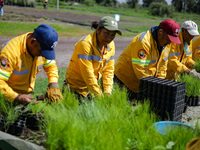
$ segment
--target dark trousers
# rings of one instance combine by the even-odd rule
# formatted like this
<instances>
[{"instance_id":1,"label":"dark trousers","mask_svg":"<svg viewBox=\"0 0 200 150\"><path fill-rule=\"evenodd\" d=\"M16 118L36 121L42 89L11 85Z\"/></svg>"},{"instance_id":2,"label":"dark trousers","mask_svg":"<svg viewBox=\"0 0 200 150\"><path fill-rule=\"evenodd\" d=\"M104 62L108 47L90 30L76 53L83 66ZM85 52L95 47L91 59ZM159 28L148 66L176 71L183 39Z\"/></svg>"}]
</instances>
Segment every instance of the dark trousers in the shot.
<instances>
[{"instance_id":1,"label":"dark trousers","mask_svg":"<svg viewBox=\"0 0 200 150\"><path fill-rule=\"evenodd\" d=\"M67 84L66 79L65 79L63 83L62 91L62 95L63 94L68 91L72 92L77 100L79 100L80 104L81 103L86 100L92 100L93 99L91 94L90 93L86 96L88 97L85 97L81 94L80 94L75 91L71 89L70 88Z\"/></svg>"},{"instance_id":2,"label":"dark trousers","mask_svg":"<svg viewBox=\"0 0 200 150\"><path fill-rule=\"evenodd\" d=\"M121 89L124 88L127 90L128 98L129 101L132 102L137 99L137 93L135 93L126 86L115 74L114 76L114 83L118 84Z\"/></svg>"}]
</instances>

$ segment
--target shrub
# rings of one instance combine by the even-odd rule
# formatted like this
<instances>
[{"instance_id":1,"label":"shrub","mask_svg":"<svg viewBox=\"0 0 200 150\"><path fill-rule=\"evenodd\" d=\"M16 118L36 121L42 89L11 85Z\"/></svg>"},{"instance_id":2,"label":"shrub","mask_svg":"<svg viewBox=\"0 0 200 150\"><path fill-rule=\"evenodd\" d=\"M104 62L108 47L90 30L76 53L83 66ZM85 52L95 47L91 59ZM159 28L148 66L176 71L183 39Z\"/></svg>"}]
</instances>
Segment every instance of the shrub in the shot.
<instances>
[{"instance_id":1,"label":"shrub","mask_svg":"<svg viewBox=\"0 0 200 150\"><path fill-rule=\"evenodd\" d=\"M150 14L156 16L164 17L168 17L172 18L173 16L174 11L174 7L173 6L169 6L169 5L156 2L154 2L150 4L149 9Z\"/></svg>"},{"instance_id":2,"label":"shrub","mask_svg":"<svg viewBox=\"0 0 200 150\"><path fill-rule=\"evenodd\" d=\"M84 0L84 2L83 3L88 6L94 6L96 4L95 0Z\"/></svg>"}]
</instances>

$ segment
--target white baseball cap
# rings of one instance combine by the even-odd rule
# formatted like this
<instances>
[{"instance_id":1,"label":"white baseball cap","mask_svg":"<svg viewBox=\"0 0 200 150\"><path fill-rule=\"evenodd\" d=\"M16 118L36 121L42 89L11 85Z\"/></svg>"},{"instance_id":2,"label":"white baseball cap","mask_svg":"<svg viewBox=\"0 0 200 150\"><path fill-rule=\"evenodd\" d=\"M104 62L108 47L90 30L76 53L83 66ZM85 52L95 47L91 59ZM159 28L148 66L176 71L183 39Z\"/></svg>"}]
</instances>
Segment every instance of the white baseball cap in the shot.
<instances>
[{"instance_id":1,"label":"white baseball cap","mask_svg":"<svg viewBox=\"0 0 200 150\"><path fill-rule=\"evenodd\" d=\"M182 25L181 28L187 29L187 31L188 31L190 35L194 36L198 36L199 35L198 28L197 24L194 22L190 20L187 20L189 21L185 21Z\"/></svg>"}]
</instances>

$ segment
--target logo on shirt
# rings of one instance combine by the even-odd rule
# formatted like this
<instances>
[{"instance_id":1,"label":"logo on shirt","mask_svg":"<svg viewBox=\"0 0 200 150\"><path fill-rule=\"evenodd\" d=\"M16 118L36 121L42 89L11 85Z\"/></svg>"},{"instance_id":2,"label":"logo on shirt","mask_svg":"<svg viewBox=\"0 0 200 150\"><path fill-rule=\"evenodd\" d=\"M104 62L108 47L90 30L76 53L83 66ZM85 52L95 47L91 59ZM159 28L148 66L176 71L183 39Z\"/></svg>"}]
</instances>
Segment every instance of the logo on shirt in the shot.
<instances>
[{"instance_id":1,"label":"logo on shirt","mask_svg":"<svg viewBox=\"0 0 200 150\"><path fill-rule=\"evenodd\" d=\"M142 59L146 57L146 51L144 49L140 49L138 52L138 56L141 60Z\"/></svg>"},{"instance_id":2,"label":"logo on shirt","mask_svg":"<svg viewBox=\"0 0 200 150\"><path fill-rule=\"evenodd\" d=\"M5 58L1 58L0 61L0 65L1 63L0 68L3 69L7 69L9 66L9 61Z\"/></svg>"}]
</instances>

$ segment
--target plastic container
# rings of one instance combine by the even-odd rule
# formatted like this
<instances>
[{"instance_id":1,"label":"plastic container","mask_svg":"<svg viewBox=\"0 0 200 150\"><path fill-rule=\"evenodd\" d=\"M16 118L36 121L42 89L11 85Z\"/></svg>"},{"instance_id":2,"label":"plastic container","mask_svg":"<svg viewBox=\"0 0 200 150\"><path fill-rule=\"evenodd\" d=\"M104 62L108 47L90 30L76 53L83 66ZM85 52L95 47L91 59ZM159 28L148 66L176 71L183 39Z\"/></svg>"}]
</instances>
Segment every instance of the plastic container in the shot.
<instances>
[{"instance_id":1,"label":"plastic container","mask_svg":"<svg viewBox=\"0 0 200 150\"><path fill-rule=\"evenodd\" d=\"M0 114L0 131L2 131L4 127L4 120L2 116Z\"/></svg>"},{"instance_id":2,"label":"plastic container","mask_svg":"<svg viewBox=\"0 0 200 150\"><path fill-rule=\"evenodd\" d=\"M39 130L42 123L41 122L42 117L38 115L31 115L27 117L26 126L28 128L32 130L36 130L35 131Z\"/></svg>"},{"instance_id":3,"label":"plastic container","mask_svg":"<svg viewBox=\"0 0 200 150\"><path fill-rule=\"evenodd\" d=\"M194 128L189 125L179 122L173 121L159 121L161 122L157 122L153 124L153 125L158 133L163 134L161 135L166 135L167 131L175 128L181 128L179 129L183 128L190 129L194 130Z\"/></svg>"},{"instance_id":4,"label":"plastic container","mask_svg":"<svg viewBox=\"0 0 200 150\"><path fill-rule=\"evenodd\" d=\"M15 121L15 123L9 125L9 127L7 133L17 136L21 136L21 134L22 134L24 129L25 123L24 121L17 121L19 122Z\"/></svg>"},{"instance_id":5,"label":"plastic container","mask_svg":"<svg viewBox=\"0 0 200 150\"><path fill-rule=\"evenodd\" d=\"M196 96L196 101L195 106L199 106L200 98L200 97Z\"/></svg>"},{"instance_id":6,"label":"plastic container","mask_svg":"<svg viewBox=\"0 0 200 150\"><path fill-rule=\"evenodd\" d=\"M186 102L184 108L183 113L186 113L187 112L187 108L188 106Z\"/></svg>"},{"instance_id":7,"label":"plastic container","mask_svg":"<svg viewBox=\"0 0 200 150\"><path fill-rule=\"evenodd\" d=\"M192 96L192 106L196 106L196 97Z\"/></svg>"}]
</instances>

